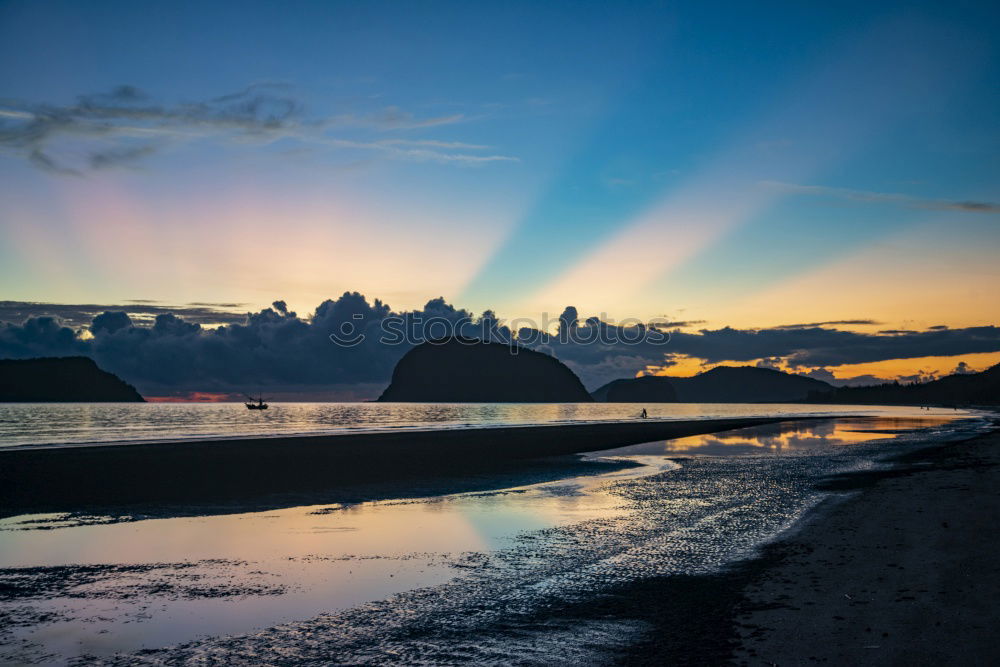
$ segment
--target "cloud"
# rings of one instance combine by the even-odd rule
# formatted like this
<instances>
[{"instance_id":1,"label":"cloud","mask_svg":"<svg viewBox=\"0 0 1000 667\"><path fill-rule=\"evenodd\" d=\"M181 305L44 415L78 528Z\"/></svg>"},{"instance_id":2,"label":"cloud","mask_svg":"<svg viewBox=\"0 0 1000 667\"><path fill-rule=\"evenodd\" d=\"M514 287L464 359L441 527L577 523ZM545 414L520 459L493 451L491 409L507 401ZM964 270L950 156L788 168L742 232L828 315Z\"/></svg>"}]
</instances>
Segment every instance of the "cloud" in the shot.
<instances>
[{"instance_id":1,"label":"cloud","mask_svg":"<svg viewBox=\"0 0 1000 667\"><path fill-rule=\"evenodd\" d=\"M834 366L930 356L947 356L1000 351L1000 326L984 326L959 329L937 330L897 334L869 334L824 327L802 328L778 328L742 330L726 327L716 330L703 330L697 333L673 332L670 343L671 351L713 363L726 361L747 362L770 357L781 357L791 368Z\"/></svg>"},{"instance_id":2,"label":"cloud","mask_svg":"<svg viewBox=\"0 0 1000 667\"><path fill-rule=\"evenodd\" d=\"M800 375L820 380L837 387L868 386L880 384L893 381L892 379L879 377L869 374L854 376L846 378L837 378L833 372L826 368L816 368L807 372L797 373Z\"/></svg>"},{"instance_id":3,"label":"cloud","mask_svg":"<svg viewBox=\"0 0 1000 667\"><path fill-rule=\"evenodd\" d=\"M27 156L30 163L41 170L54 174L71 175L75 176L82 175L79 170L61 165L40 150L35 149L30 151Z\"/></svg>"},{"instance_id":4,"label":"cloud","mask_svg":"<svg viewBox=\"0 0 1000 667\"><path fill-rule=\"evenodd\" d=\"M918 370L915 374L898 376L895 380L903 384L908 384L928 382L938 379L938 374L932 371L928 371Z\"/></svg>"},{"instance_id":5,"label":"cloud","mask_svg":"<svg viewBox=\"0 0 1000 667\"><path fill-rule=\"evenodd\" d=\"M878 325L877 321L866 319L850 319L846 320L839 320L805 323L781 325L772 328L777 329L798 329L819 327L841 325L853 326L864 325Z\"/></svg>"},{"instance_id":6,"label":"cloud","mask_svg":"<svg viewBox=\"0 0 1000 667\"><path fill-rule=\"evenodd\" d=\"M169 104L157 103L151 94L126 84L103 93L80 95L75 103L62 106L0 99L0 150L18 155L37 168L53 174L80 176L94 170L130 166L165 148L189 142L207 140L258 147L281 141L299 144L299 148L348 149L377 152L385 158L469 165L517 161L516 157L498 154L484 155L478 153L489 148L480 144L424 138L379 138L333 136L330 132L349 130L368 134L434 128L467 120L462 114L431 117L420 117L394 106L362 114L307 115L305 107L288 84L266 82L252 85L238 91L204 100Z\"/></svg>"},{"instance_id":7,"label":"cloud","mask_svg":"<svg viewBox=\"0 0 1000 667\"><path fill-rule=\"evenodd\" d=\"M442 152L442 148L457 148L467 150L480 150L487 147L477 145L454 142L443 142L423 140L395 140L361 141L331 138L322 141L328 145L341 148L377 151L396 158L410 161L450 163L483 164L491 162L518 162L519 158L502 155L480 155L469 153Z\"/></svg>"},{"instance_id":8,"label":"cloud","mask_svg":"<svg viewBox=\"0 0 1000 667\"><path fill-rule=\"evenodd\" d=\"M324 301L307 319L288 311L285 303L277 300L272 307L241 316L238 321L210 328L162 308L150 322L138 323L124 309L96 314L87 328L72 328L51 315L31 316L21 323L0 324L0 357L19 358L81 354L94 358L102 367L130 380L146 395L171 395L190 391L232 393L260 387L286 392L327 391L347 385L381 386L387 381L397 360L409 349L408 345L386 343L382 336L382 322L391 315L400 318L407 330L428 318L457 323L456 329L471 334L473 316L438 299L430 300L422 310L394 313L378 299L371 303L358 293L346 293L336 300ZM346 330L365 335L356 345L336 345L329 336ZM65 306L62 311L77 314L89 308Z\"/></svg>"},{"instance_id":9,"label":"cloud","mask_svg":"<svg viewBox=\"0 0 1000 667\"><path fill-rule=\"evenodd\" d=\"M89 164L92 169L102 169L119 166L129 165L142 159L142 158L155 152L154 146L150 145L141 145L143 146L125 147L90 153L89 160Z\"/></svg>"},{"instance_id":10,"label":"cloud","mask_svg":"<svg viewBox=\"0 0 1000 667\"><path fill-rule=\"evenodd\" d=\"M761 368L775 370L782 370L783 360L778 357L769 357L764 359L759 360L755 365L757 368Z\"/></svg>"},{"instance_id":11,"label":"cloud","mask_svg":"<svg viewBox=\"0 0 1000 667\"><path fill-rule=\"evenodd\" d=\"M257 312L236 312L237 304L190 304L179 307L142 303L109 306L0 302L0 357L18 358L80 354L89 356L151 396L194 392L236 393L259 387L291 395L339 391L362 386L371 398L387 383L398 359L410 348L410 342L454 333L500 341L511 341L556 356L573 369L590 390L616 378L635 376L649 367L663 369L686 357L706 363L752 363L763 367L802 369L804 375L830 381L837 366L894 359L960 355L1000 351L1000 327L990 326L891 333L862 333L823 326L793 328L672 330L667 335L640 323L623 327L594 317L582 320L574 307L565 308L553 333L525 326L514 332L490 310L477 317L438 298L413 311L393 311L387 304L350 292L320 304L313 313L301 317L280 300ZM880 378L848 378L835 384L851 384ZM330 339L332 334L349 343L337 345Z\"/></svg>"},{"instance_id":12,"label":"cloud","mask_svg":"<svg viewBox=\"0 0 1000 667\"><path fill-rule=\"evenodd\" d=\"M466 117L462 114L454 114L436 117L418 118L411 113L394 106L389 106L377 112L363 115L349 114L336 115L326 120L324 124L329 127L355 126L372 127L384 130L404 130L434 127L462 122Z\"/></svg>"},{"instance_id":13,"label":"cloud","mask_svg":"<svg viewBox=\"0 0 1000 667\"><path fill-rule=\"evenodd\" d=\"M147 300L135 300L120 304L59 304L39 302L0 301L0 322L8 322L19 323L30 318L49 317L61 321L63 325L76 329L89 326L96 315L108 312L125 312L136 324L147 324L152 322L158 314L171 313L188 321L204 325L212 325L242 322L246 316L247 304L235 303L193 303L182 306L156 305L156 302Z\"/></svg>"},{"instance_id":14,"label":"cloud","mask_svg":"<svg viewBox=\"0 0 1000 667\"><path fill-rule=\"evenodd\" d=\"M908 208L942 211L953 211L977 213L1000 213L1000 204L991 202L950 200L944 199L924 199L896 193L885 193L812 185L801 185L772 181L763 181L763 185L776 188L791 193L838 198L854 201L863 202L896 204Z\"/></svg>"},{"instance_id":15,"label":"cloud","mask_svg":"<svg viewBox=\"0 0 1000 667\"><path fill-rule=\"evenodd\" d=\"M484 150L489 148L489 146L458 142L431 140L386 139L375 142L374 143L384 146L414 146L466 150Z\"/></svg>"},{"instance_id":16,"label":"cloud","mask_svg":"<svg viewBox=\"0 0 1000 667\"><path fill-rule=\"evenodd\" d=\"M623 354L616 356L607 356L593 363L583 363L569 359L563 359L564 363L577 374L587 389L592 391L614 380L634 377L650 363L647 357ZM551 348L541 350L552 354Z\"/></svg>"}]
</instances>

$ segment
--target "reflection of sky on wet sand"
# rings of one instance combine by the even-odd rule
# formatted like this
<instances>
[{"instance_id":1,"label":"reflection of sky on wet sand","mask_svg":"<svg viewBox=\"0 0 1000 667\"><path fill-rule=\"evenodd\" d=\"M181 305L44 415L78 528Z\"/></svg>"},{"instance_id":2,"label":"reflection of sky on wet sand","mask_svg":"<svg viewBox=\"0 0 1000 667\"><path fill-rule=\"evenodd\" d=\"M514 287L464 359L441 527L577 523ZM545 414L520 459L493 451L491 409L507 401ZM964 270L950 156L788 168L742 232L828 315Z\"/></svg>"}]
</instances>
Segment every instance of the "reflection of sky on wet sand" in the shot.
<instances>
[{"instance_id":1,"label":"reflection of sky on wet sand","mask_svg":"<svg viewBox=\"0 0 1000 667\"><path fill-rule=\"evenodd\" d=\"M862 417L863 418L788 422L648 443L601 452L603 456L663 455L667 454L704 455L778 454L831 446L840 446L894 438L901 432L936 426L951 421L946 418L908 418Z\"/></svg>"},{"instance_id":2,"label":"reflection of sky on wet sand","mask_svg":"<svg viewBox=\"0 0 1000 667\"><path fill-rule=\"evenodd\" d=\"M620 498L597 488L608 482L677 466L657 456L643 462L655 465L496 491L341 505L299 507L265 512L60 527L59 515L14 517L0 520L0 568L52 567L104 564L153 565L153 570L92 579L30 603L38 609L66 614L66 620L14 631L17 637L41 643L62 655L103 654L182 642L204 636L245 632L385 598L398 592L445 582L476 567L474 554L491 552L508 545L520 533L623 514ZM163 582L165 594L136 594L128 588L138 581ZM25 523L47 518L56 520L48 524ZM26 530L29 526L56 527L44 530Z\"/></svg>"}]
</instances>

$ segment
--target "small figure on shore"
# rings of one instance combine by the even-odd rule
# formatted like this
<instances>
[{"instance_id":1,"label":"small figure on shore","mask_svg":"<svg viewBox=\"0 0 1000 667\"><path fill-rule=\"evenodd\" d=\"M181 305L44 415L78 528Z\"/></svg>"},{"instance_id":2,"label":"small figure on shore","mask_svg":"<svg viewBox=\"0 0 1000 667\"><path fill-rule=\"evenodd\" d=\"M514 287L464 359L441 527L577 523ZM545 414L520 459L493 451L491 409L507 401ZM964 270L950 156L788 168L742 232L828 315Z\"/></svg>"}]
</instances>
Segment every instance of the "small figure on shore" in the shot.
<instances>
[{"instance_id":1,"label":"small figure on shore","mask_svg":"<svg viewBox=\"0 0 1000 667\"><path fill-rule=\"evenodd\" d=\"M647 409L643 408L640 415L640 418L644 419L648 417Z\"/></svg>"}]
</instances>

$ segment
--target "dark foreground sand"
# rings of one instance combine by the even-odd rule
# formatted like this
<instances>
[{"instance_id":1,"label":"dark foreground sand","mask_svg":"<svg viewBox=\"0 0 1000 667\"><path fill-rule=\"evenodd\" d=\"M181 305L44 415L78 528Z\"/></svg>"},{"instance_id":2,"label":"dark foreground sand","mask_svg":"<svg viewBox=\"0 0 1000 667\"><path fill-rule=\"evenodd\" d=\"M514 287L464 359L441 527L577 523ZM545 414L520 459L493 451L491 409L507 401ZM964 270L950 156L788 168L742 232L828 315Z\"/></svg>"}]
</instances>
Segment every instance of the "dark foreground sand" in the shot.
<instances>
[{"instance_id":1,"label":"dark foreground sand","mask_svg":"<svg viewBox=\"0 0 1000 667\"><path fill-rule=\"evenodd\" d=\"M751 579L737 608L738 644L733 660L739 664L759 665L838 664L915 664L1000 665L1000 431L985 437L901 457L895 470L846 476L830 481L831 489L860 489L859 494L818 514L795 535L768 550L768 565Z\"/></svg>"}]
</instances>

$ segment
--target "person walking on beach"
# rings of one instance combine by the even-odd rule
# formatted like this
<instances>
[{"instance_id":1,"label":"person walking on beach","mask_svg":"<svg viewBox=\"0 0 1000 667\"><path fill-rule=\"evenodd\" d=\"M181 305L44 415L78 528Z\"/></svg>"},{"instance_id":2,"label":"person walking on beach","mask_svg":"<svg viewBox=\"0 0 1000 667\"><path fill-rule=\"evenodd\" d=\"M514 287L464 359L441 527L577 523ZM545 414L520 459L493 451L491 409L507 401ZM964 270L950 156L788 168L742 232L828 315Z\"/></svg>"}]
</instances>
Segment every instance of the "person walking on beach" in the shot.
<instances>
[{"instance_id":1,"label":"person walking on beach","mask_svg":"<svg viewBox=\"0 0 1000 667\"><path fill-rule=\"evenodd\" d=\"M644 419L648 417L647 409L643 408L640 415L640 418Z\"/></svg>"}]
</instances>

